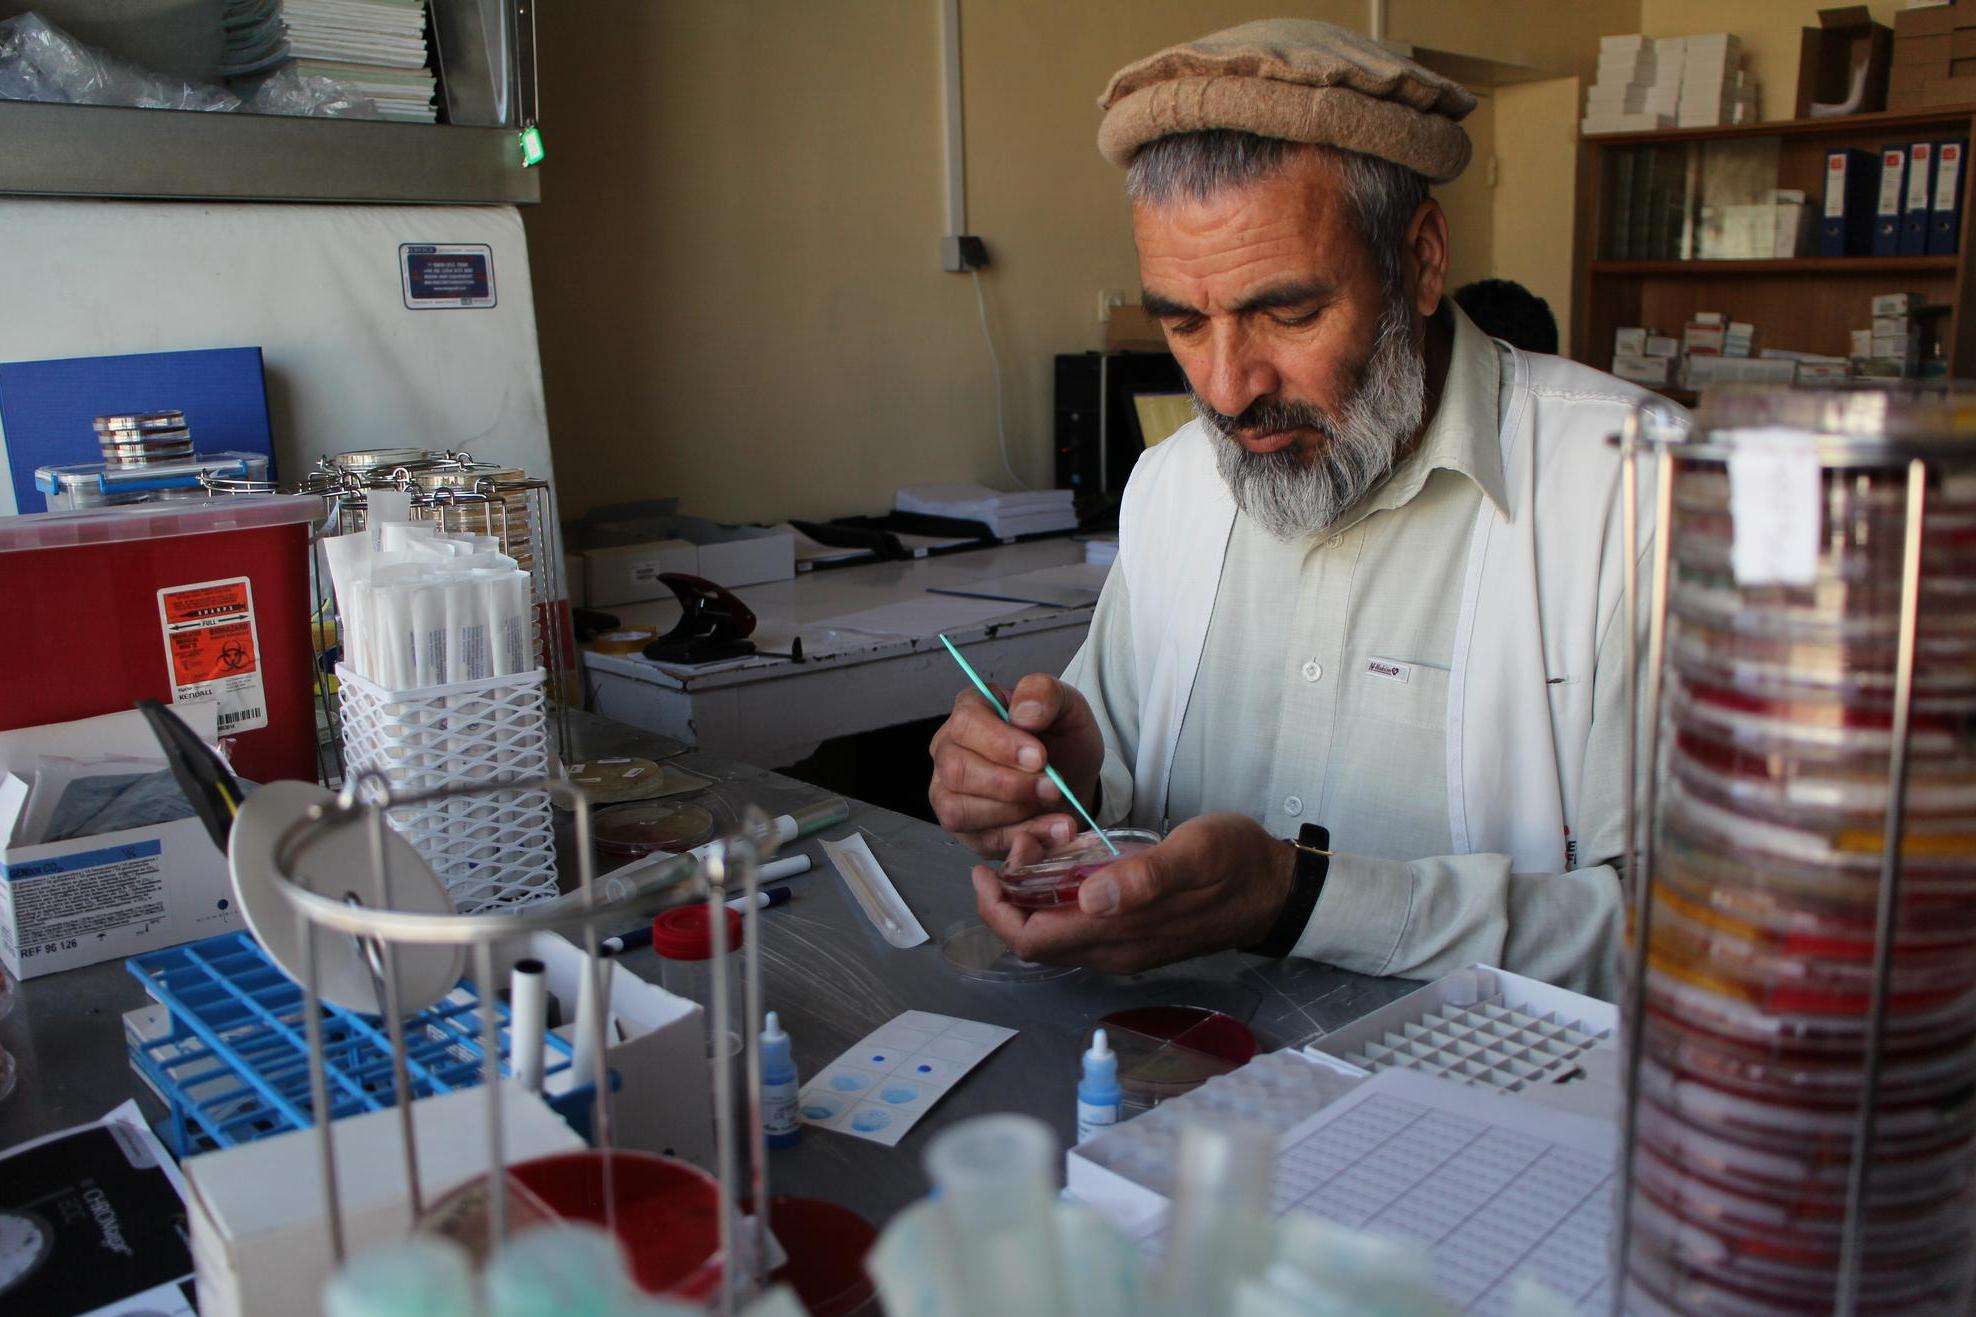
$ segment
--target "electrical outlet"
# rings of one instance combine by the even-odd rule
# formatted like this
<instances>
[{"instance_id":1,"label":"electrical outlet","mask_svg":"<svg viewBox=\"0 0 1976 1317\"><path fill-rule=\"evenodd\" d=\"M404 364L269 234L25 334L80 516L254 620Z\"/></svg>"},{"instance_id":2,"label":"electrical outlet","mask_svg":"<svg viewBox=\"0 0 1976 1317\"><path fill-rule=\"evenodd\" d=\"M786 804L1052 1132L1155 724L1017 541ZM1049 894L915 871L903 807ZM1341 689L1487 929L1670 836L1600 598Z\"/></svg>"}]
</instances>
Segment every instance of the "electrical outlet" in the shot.
<instances>
[{"instance_id":1,"label":"electrical outlet","mask_svg":"<svg viewBox=\"0 0 1976 1317\"><path fill-rule=\"evenodd\" d=\"M1100 324L1109 323L1113 311L1124 307L1127 303L1127 294L1120 290L1106 289L1098 293L1098 308L1097 319Z\"/></svg>"},{"instance_id":2,"label":"electrical outlet","mask_svg":"<svg viewBox=\"0 0 1976 1317\"><path fill-rule=\"evenodd\" d=\"M944 271L958 273L985 268L989 263L989 256L983 240L978 235L965 234L944 236L941 240L941 266Z\"/></svg>"}]
</instances>

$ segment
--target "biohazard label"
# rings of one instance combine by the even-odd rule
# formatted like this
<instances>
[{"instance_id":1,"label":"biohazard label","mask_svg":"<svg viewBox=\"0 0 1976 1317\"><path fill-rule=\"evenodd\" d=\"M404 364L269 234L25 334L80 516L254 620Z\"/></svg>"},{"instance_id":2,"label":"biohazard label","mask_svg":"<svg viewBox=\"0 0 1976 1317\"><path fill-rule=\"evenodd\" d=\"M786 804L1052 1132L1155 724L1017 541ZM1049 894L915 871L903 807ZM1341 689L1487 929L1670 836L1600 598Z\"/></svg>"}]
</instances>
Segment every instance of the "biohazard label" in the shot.
<instances>
[{"instance_id":1,"label":"biohazard label","mask_svg":"<svg viewBox=\"0 0 1976 1317\"><path fill-rule=\"evenodd\" d=\"M173 687L172 703L218 703L217 732L226 736L268 726L261 662L249 578L242 577L161 589L158 594L168 673Z\"/></svg>"}]
</instances>

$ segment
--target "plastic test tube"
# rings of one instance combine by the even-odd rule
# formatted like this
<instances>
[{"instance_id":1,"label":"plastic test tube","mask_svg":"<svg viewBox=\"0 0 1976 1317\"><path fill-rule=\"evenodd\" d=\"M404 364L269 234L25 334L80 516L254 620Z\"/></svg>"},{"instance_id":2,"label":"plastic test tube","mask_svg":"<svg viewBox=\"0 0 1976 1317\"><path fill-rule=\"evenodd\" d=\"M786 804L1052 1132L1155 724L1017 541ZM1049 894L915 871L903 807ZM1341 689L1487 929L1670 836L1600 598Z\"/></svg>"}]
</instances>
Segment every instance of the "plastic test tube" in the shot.
<instances>
[{"instance_id":1,"label":"plastic test tube","mask_svg":"<svg viewBox=\"0 0 1976 1317\"><path fill-rule=\"evenodd\" d=\"M1181 1131L1172 1227L1163 1285L1173 1312L1215 1312L1232 1310L1234 1289L1241 1280L1262 1275L1272 1251L1273 1225L1269 1210L1274 1171L1275 1137L1266 1127L1237 1123L1214 1126L1188 1124Z\"/></svg>"},{"instance_id":2,"label":"plastic test tube","mask_svg":"<svg viewBox=\"0 0 1976 1317\"><path fill-rule=\"evenodd\" d=\"M511 973L510 1067L513 1078L531 1092L540 1093L543 1083L546 1018L546 996L543 964L539 959L527 958L516 962Z\"/></svg>"},{"instance_id":3,"label":"plastic test tube","mask_svg":"<svg viewBox=\"0 0 1976 1317\"><path fill-rule=\"evenodd\" d=\"M1043 1123L1031 1117L1003 1113L968 1121L939 1134L927 1147L924 1167L939 1193L940 1210L947 1224L946 1242L966 1315L1022 1313L1044 1317L1069 1312L1056 1230L1054 1182L1058 1153L1055 1137Z\"/></svg>"}]
</instances>

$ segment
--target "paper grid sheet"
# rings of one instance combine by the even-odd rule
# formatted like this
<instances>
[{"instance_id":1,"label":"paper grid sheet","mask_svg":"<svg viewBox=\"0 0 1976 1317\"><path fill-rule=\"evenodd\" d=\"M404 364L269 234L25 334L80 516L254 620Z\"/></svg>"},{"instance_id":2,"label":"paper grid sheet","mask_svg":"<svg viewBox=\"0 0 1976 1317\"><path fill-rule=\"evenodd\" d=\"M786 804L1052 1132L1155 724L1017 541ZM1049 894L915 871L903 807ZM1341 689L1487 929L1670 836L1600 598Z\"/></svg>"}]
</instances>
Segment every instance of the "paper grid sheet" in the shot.
<instances>
[{"instance_id":1,"label":"paper grid sheet","mask_svg":"<svg viewBox=\"0 0 1976 1317\"><path fill-rule=\"evenodd\" d=\"M891 1146L896 1144L929 1109L966 1074L1015 1033L1012 1029L927 1012L909 1011L899 1015L845 1052L803 1086L798 1099L803 1122Z\"/></svg>"},{"instance_id":2,"label":"paper grid sheet","mask_svg":"<svg viewBox=\"0 0 1976 1317\"><path fill-rule=\"evenodd\" d=\"M1289 1132L1282 1141L1272 1211L1305 1211L1355 1229L1421 1240L1432 1250L1437 1285L1450 1303L1472 1314L1507 1312L1512 1277L1526 1272L1589 1314L1609 1308L1607 1250L1615 1169L1615 1136L1610 1123L1492 1095L1402 1070L1386 1070Z\"/></svg>"}]
</instances>

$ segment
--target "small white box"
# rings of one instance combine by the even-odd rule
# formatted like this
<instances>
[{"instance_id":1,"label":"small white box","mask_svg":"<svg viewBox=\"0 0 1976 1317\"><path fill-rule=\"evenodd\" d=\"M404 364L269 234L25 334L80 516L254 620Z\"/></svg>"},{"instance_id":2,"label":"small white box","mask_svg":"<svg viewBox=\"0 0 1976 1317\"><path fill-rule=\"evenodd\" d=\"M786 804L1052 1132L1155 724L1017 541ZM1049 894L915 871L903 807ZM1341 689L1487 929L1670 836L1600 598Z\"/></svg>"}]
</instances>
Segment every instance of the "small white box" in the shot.
<instances>
[{"instance_id":1,"label":"small white box","mask_svg":"<svg viewBox=\"0 0 1976 1317\"><path fill-rule=\"evenodd\" d=\"M27 846L7 846L25 799L26 784L6 770L42 754L82 757L118 754L149 758L163 755L142 716L134 711L0 733L0 962L20 980L140 954L243 928L224 857L197 818ZM215 742L217 703L178 704L174 709L204 741Z\"/></svg>"},{"instance_id":2,"label":"small white box","mask_svg":"<svg viewBox=\"0 0 1976 1317\"><path fill-rule=\"evenodd\" d=\"M701 574L699 551L695 546L682 540L666 539L639 544L589 549L582 554L585 607L602 608L671 597L671 590L658 578L665 573Z\"/></svg>"},{"instance_id":3,"label":"small white box","mask_svg":"<svg viewBox=\"0 0 1976 1317\"><path fill-rule=\"evenodd\" d=\"M1647 327L1621 327L1616 330L1614 348L1616 354L1644 355L1646 342L1651 332Z\"/></svg>"},{"instance_id":4,"label":"small white box","mask_svg":"<svg viewBox=\"0 0 1976 1317\"><path fill-rule=\"evenodd\" d=\"M1640 383L1655 384L1667 384L1671 378L1672 358L1619 353L1615 355L1611 372L1620 378Z\"/></svg>"},{"instance_id":5,"label":"small white box","mask_svg":"<svg viewBox=\"0 0 1976 1317\"><path fill-rule=\"evenodd\" d=\"M1917 323L1904 314L1883 314L1876 312L1872 322L1872 332L1875 337L1904 336L1919 333L1919 327Z\"/></svg>"},{"instance_id":6,"label":"small white box","mask_svg":"<svg viewBox=\"0 0 1976 1317\"><path fill-rule=\"evenodd\" d=\"M1850 332L1850 356L1856 358L1866 358L1873 356L1873 335L1871 329L1855 329Z\"/></svg>"},{"instance_id":7,"label":"small white box","mask_svg":"<svg viewBox=\"0 0 1976 1317\"><path fill-rule=\"evenodd\" d=\"M190 1244L202 1317L245 1317L250 1314L315 1311L315 1297L333 1270L327 1222L324 1218L317 1131L309 1127L189 1158L183 1162L190 1220ZM390 1108L337 1120L332 1127L337 1183L350 1255L407 1236L413 1227L405 1175L399 1111ZM475 1087L418 1100L412 1107L421 1188L427 1204L488 1170L485 1091ZM503 1154L509 1164L585 1148L582 1139L540 1099L509 1083L502 1092Z\"/></svg>"},{"instance_id":8,"label":"small white box","mask_svg":"<svg viewBox=\"0 0 1976 1317\"><path fill-rule=\"evenodd\" d=\"M1908 292L1875 295L1872 301L1871 312L1874 317L1912 315L1925 305L1925 300L1921 295Z\"/></svg>"},{"instance_id":9,"label":"small white box","mask_svg":"<svg viewBox=\"0 0 1976 1317\"><path fill-rule=\"evenodd\" d=\"M1680 348L1678 340L1671 336L1659 335L1649 335L1643 349L1643 355L1650 357L1665 357L1670 358L1678 356Z\"/></svg>"}]
</instances>

